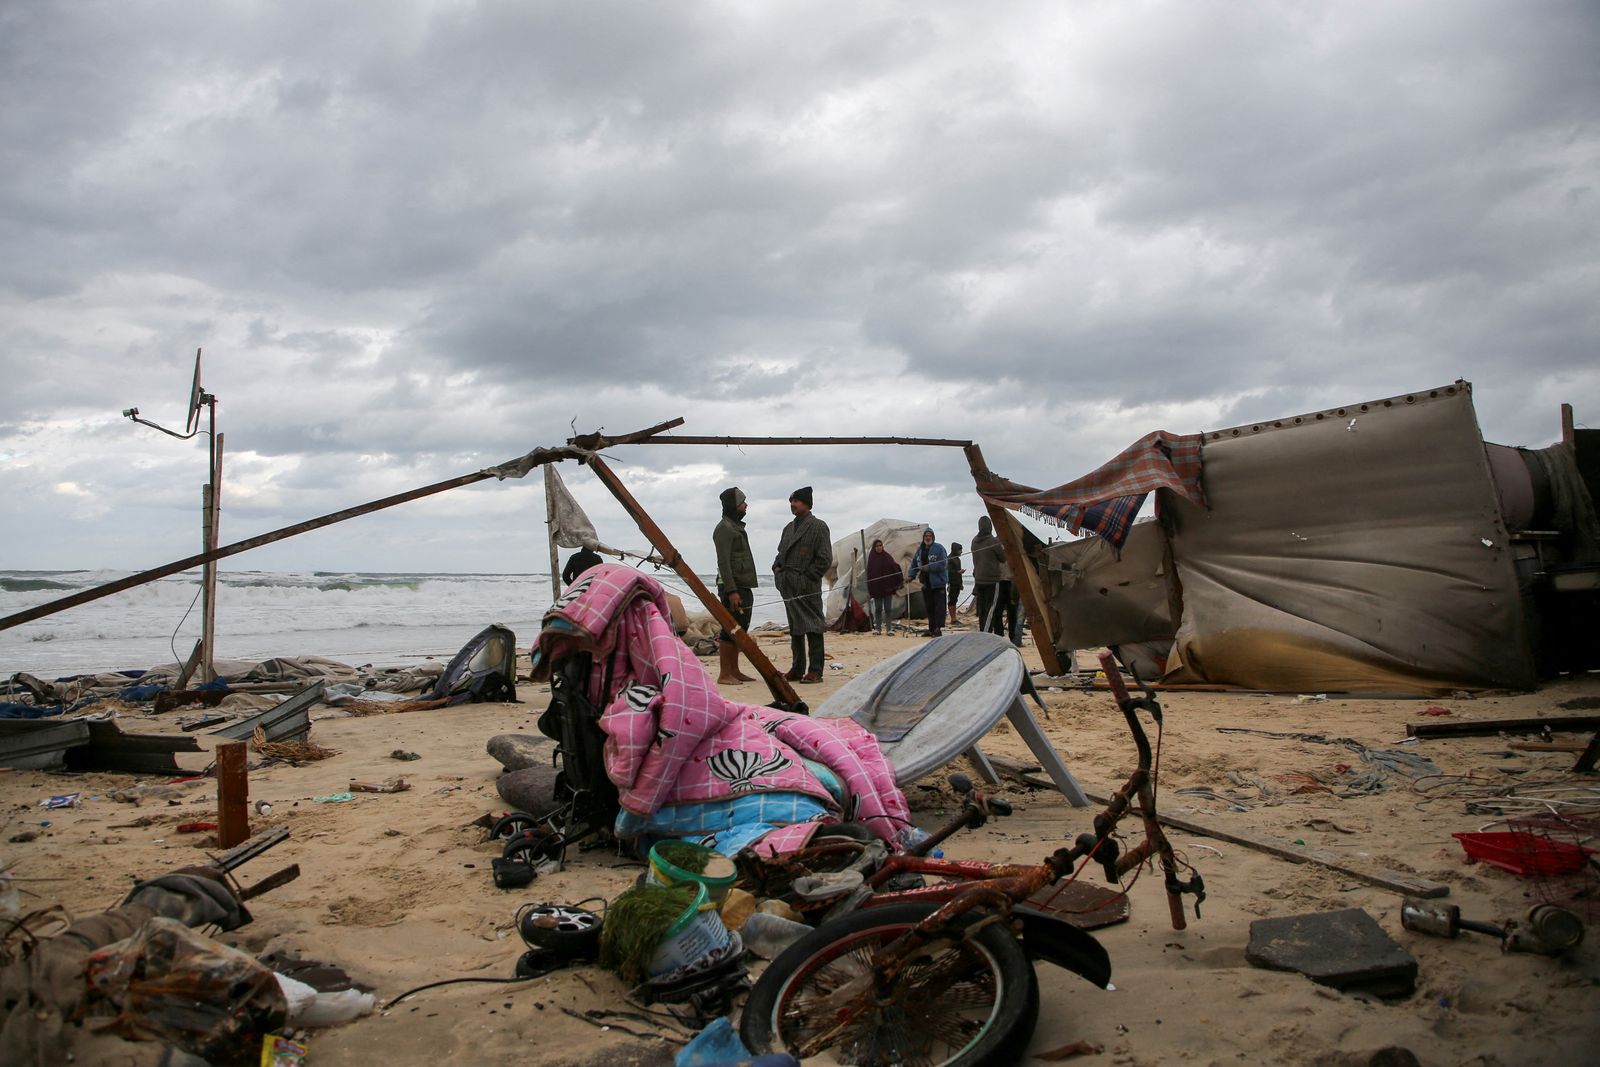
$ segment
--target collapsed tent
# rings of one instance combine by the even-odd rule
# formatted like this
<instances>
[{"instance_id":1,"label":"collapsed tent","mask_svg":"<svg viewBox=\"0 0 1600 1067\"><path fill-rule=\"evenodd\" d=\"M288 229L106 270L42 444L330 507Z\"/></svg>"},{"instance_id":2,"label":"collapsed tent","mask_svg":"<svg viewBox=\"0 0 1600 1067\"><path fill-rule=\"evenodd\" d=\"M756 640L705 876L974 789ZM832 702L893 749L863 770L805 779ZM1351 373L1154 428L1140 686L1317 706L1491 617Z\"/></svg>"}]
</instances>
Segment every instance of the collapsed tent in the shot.
<instances>
[{"instance_id":1,"label":"collapsed tent","mask_svg":"<svg viewBox=\"0 0 1600 1067\"><path fill-rule=\"evenodd\" d=\"M850 597L863 606L868 605L866 561L874 541L881 539L887 552L895 558L904 574L928 524L883 518L834 542L832 547L833 561L824 577L830 586L825 605L825 618L831 621L838 620L845 611ZM920 593L907 585L907 595L895 598L893 617L926 617Z\"/></svg>"},{"instance_id":2,"label":"collapsed tent","mask_svg":"<svg viewBox=\"0 0 1600 1067\"><path fill-rule=\"evenodd\" d=\"M1437 389L1201 434L1201 496L1167 485L1156 487L1158 522L1132 524L1121 554L1100 536L1049 548L1044 575L1058 647L1171 643L1164 663L1167 681L1227 684L1281 691L1447 692L1454 689L1527 688L1536 680L1537 635L1533 632L1530 578L1552 566L1533 557L1540 542L1579 543L1566 526L1540 535L1520 533L1534 522L1535 507L1526 504L1508 527L1505 500L1479 432L1468 382ZM1565 515L1593 515L1588 493L1570 489L1574 479L1528 473L1572 469L1571 448L1500 460L1523 496L1539 494L1523 482L1569 485ZM1130 496L1115 477L1091 477L1045 493L997 481L981 488L992 503L1039 512L1042 498L1093 508L1063 490L1096 480L1111 500Z\"/></svg>"}]
</instances>

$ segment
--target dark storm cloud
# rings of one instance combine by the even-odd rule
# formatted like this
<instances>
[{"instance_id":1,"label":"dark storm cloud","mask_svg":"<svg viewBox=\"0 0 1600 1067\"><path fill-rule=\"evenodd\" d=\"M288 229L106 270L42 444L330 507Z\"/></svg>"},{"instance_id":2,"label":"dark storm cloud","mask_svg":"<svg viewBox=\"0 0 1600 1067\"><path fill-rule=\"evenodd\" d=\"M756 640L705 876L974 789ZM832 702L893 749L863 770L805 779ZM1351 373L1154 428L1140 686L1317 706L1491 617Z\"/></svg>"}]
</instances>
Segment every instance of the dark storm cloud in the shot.
<instances>
[{"instance_id":1,"label":"dark storm cloud","mask_svg":"<svg viewBox=\"0 0 1600 1067\"><path fill-rule=\"evenodd\" d=\"M1490 3L943 5L891 12L863 5L396 3L377 5L8 4L0 25L0 365L11 401L0 437L0 489L78 514L151 500L186 508L201 441L181 445L118 419L123 406L178 423L195 347L206 348L206 386L218 395L238 513L267 526L465 472L597 428L618 433L684 414L687 434L907 434L978 439L993 469L1043 487L1081 475L1153 427L1191 432L1472 378L1487 436L1542 444L1555 402L1600 405L1592 348L1600 329L1600 132L1600 21L1587 3L1542 4L1536 16ZM618 465L669 531L700 539L706 501L731 480L759 493L762 536L775 535L789 488L816 483L838 532L889 513L970 525L970 481L955 449L709 450L630 448ZM526 487L467 494L437 513L486 516L539 497ZM325 534L326 551L404 554L406 538L386 525L373 540ZM627 521L603 496L587 498L634 544ZM448 526L427 526L431 560L449 543Z\"/></svg>"}]
</instances>

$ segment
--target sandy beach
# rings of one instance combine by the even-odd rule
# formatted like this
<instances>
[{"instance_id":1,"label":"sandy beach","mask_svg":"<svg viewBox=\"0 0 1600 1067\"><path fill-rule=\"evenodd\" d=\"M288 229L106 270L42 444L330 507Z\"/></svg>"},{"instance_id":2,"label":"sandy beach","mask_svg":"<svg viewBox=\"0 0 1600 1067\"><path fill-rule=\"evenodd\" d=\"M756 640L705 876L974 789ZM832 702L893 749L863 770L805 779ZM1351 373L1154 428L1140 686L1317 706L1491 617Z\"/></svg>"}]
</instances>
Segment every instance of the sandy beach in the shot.
<instances>
[{"instance_id":1,"label":"sandy beach","mask_svg":"<svg viewBox=\"0 0 1600 1067\"><path fill-rule=\"evenodd\" d=\"M1490 937L1430 938L1401 929L1398 895L1320 866L1296 864L1231 843L1173 831L1174 846L1204 873L1209 897L1186 931L1172 931L1158 877L1147 873L1131 891L1132 921L1097 932L1113 958L1115 991L1100 991L1074 975L1040 963L1042 1010L1028 1056L1082 1040L1103 1050L1082 1060L1126 1067L1161 1064L1366 1065L1380 1048L1402 1046L1427 1067L1593 1063L1600 1044L1600 946L1594 938L1565 959L1503 953ZM288 826L290 839L240 872L245 885L293 862L303 877L250 903L255 922L223 938L255 954L278 949L340 965L376 988L380 1004L417 985L455 977L509 977L523 947L512 920L520 903L615 896L641 868L603 849L571 854L567 868L514 892L493 887L489 863L498 852L473 820L505 808L493 786L501 768L483 746L496 733L532 733L549 691L524 682L519 702L360 717L319 709L310 739L339 753L307 766L272 765L250 773L250 799L272 805L251 827ZM1400 779L1384 792L1348 797L1296 788L1357 760L1348 747L1218 730L1236 728L1349 738L1373 749L1394 749L1427 706L1448 708L1436 721L1572 714L1561 703L1600 697L1600 679L1585 675L1528 693L1445 700L1329 700L1192 691L1163 693L1167 717L1160 762L1161 810L1239 831L1327 850L1355 869L1401 871L1446 884L1463 915L1492 922L1520 915L1534 900L1528 879L1466 861L1453 832L1483 830L1496 816L1468 813L1459 791L1414 789ZM627 990L613 974L588 966L516 984L455 984L419 993L390 1010L308 1037L318 1067L377 1063L666 1064L677 1045L593 1026L561 1010L621 1006ZM75 917L115 905L133 881L203 859L207 836L176 833L178 823L214 817L216 785L206 779L132 805L111 794L168 781L147 776L0 772L5 839L36 830L34 841L0 844L29 909L60 903ZM1416 993L1398 1002L1336 992L1298 975L1254 968L1244 957L1252 920L1352 907L1365 909L1420 964ZM1087 790L1108 794L1132 768L1135 754L1124 724L1104 690L1046 689L1043 728ZM1034 862L1089 825L1094 809L1072 809L1058 793L1008 782L997 789L1017 811L947 843L948 856ZM1595 776L1569 780L1570 752L1512 752L1504 736L1425 741L1402 747L1484 790L1532 780L1567 780L1569 794L1597 796ZM801 694L815 705L867 666L909 646L914 637L828 636L829 657L841 666ZM955 806L942 781L957 764L906 788L921 825L938 825ZM413 789L319 804L351 782L400 775ZM987 752L1032 762L1022 741L1003 722L982 742ZM123 718L124 730L175 730L171 715ZM84 798L76 808L46 812L44 797L76 791ZM762 683L724 690L736 700L768 702ZM786 635L756 635L775 655L787 649ZM209 758L190 753L179 762L198 771ZM390 758L395 748L419 754L413 763Z\"/></svg>"}]
</instances>

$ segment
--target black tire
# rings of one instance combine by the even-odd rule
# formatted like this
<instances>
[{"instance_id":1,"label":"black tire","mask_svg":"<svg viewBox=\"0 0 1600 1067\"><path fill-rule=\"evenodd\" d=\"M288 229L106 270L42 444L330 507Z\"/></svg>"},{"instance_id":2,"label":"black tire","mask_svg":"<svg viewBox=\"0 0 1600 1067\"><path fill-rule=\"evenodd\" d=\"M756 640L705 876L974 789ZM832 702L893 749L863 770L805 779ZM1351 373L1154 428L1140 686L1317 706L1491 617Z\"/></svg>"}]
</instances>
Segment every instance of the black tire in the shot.
<instances>
[{"instance_id":1,"label":"black tire","mask_svg":"<svg viewBox=\"0 0 1600 1067\"><path fill-rule=\"evenodd\" d=\"M520 860L534 866L545 860L559 859L563 857L565 843L559 835L535 830L528 830L508 839L502 849L502 858Z\"/></svg>"},{"instance_id":2,"label":"black tire","mask_svg":"<svg viewBox=\"0 0 1600 1067\"><path fill-rule=\"evenodd\" d=\"M497 819L490 831L490 838L505 841L517 836L526 831L544 828L542 823L534 815L520 811L511 811Z\"/></svg>"},{"instance_id":3,"label":"black tire","mask_svg":"<svg viewBox=\"0 0 1600 1067\"><path fill-rule=\"evenodd\" d=\"M990 924L964 945L933 946L930 957L907 964L887 1004L874 1004L869 975L871 954L932 913L936 905L911 903L866 908L804 935L774 960L750 992L741 1021L741 1036L752 1053L781 1052L814 1055L821 1049L800 1049L807 1036L805 1005L806 997L832 994L825 1013L814 1020L819 1027L835 1028L844 1005L864 1008L859 1023L825 1046L840 1063L876 1067L912 1062L957 1067L1019 1063L1037 1023L1039 1000L1037 978L1018 941L1000 924ZM840 1001L838 992L853 981L863 984L859 1000Z\"/></svg>"},{"instance_id":4,"label":"black tire","mask_svg":"<svg viewBox=\"0 0 1600 1067\"><path fill-rule=\"evenodd\" d=\"M598 958L602 918L591 912L558 904L541 904L525 908L518 915L519 934L530 947L547 950L564 960Z\"/></svg>"}]
</instances>

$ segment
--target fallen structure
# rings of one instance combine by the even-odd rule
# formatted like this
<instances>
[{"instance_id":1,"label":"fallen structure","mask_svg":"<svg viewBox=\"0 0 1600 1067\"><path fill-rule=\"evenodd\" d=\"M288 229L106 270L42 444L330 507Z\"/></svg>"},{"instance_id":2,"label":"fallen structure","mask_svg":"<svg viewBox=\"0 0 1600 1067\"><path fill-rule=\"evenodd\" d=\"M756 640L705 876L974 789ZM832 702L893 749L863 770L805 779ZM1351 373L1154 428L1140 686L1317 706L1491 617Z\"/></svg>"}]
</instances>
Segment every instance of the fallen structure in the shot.
<instances>
[{"instance_id":1,"label":"fallen structure","mask_svg":"<svg viewBox=\"0 0 1600 1067\"><path fill-rule=\"evenodd\" d=\"M1087 478L1045 492L997 479L979 487L986 500L1096 534L1082 541L1051 545L1042 568L1057 648L1118 646L1172 683L1224 684L1263 690L1434 693L1459 689L1530 688L1541 673L1596 665L1594 639L1574 643L1573 613L1592 609L1600 570L1600 534L1593 505L1596 440L1577 430L1547 450L1514 449L1483 443L1466 383L1186 437L1153 434ZM1149 491L1157 493L1156 521L1131 523L1131 514ZM1198 443L1192 477L1183 451Z\"/></svg>"}]
</instances>

